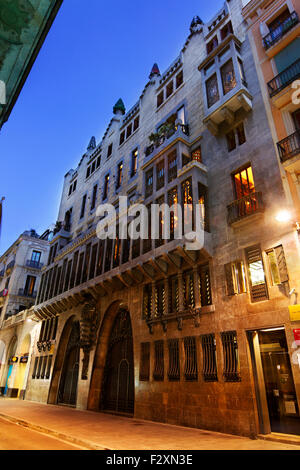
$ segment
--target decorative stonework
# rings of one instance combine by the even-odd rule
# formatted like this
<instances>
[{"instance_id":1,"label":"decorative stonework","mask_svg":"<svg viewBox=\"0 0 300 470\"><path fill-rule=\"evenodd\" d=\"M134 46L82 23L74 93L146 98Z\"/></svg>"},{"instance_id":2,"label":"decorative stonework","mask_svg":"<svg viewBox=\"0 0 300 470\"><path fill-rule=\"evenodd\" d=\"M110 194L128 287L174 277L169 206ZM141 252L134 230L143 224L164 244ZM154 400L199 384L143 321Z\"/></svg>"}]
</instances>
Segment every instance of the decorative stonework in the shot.
<instances>
[{"instance_id":1,"label":"decorative stonework","mask_svg":"<svg viewBox=\"0 0 300 470\"><path fill-rule=\"evenodd\" d=\"M91 295L87 294L85 296L86 300L82 308L81 314L80 325L80 347L82 348L84 355L83 362L82 373L81 380L87 380L88 376L88 371L90 351L96 342L97 332L100 322L100 314L97 308L95 299Z\"/></svg>"}]
</instances>

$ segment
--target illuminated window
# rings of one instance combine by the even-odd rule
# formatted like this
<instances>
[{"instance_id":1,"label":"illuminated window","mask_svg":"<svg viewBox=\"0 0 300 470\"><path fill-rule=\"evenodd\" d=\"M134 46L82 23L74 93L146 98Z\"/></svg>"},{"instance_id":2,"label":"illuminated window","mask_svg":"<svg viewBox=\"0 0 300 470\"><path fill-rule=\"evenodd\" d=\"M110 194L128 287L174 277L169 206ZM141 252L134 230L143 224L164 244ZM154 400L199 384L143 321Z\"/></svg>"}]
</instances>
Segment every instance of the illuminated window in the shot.
<instances>
[{"instance_id":1,"label":"illuminated window","mask_svg":"<svg viewBox=\"0 0 300 470\"><path fill-rule=\"evenodd\" d=\"M117 170L116 187L116 189L119 189L122 183L123 166L123 162L120 162L118 165Z\"/></svg>"},{"instance_id":2,"label":"illuminated window","mask_svg":"<svg viewBox=\"0 0 300 470\"><path fill-rule=\"evenodd\" d=\"M174 89L173 80L170 82L169 83L166 88L166 98L167 98L172 94Z\"/></svg>"},{"instance_id":3,"label":"illuminated window","mask_svg":"<svg viewBox=\"0 0 300 470\"><path fill-rule=\"evenodd\" d=\"M236 199L239 199L249 195L250 194L254 192L255 192L255 188L253 176L252 168L253 167L249 166L244 169L234 174L233 179L234 177L234 182Z\"/></svg>"},{"instance_id":4,"label":"illuminated window","mask_svg":"<svg viewBox=\"0 0 300 470\"><path fill-rule=\"evenodd\" d=\"M284 251L282 245L280 245L266 252L268 261L270 276L272 280L272 285L278 285L289 280L287 268Z\"/></svg>"},{"instance_id":5,"label":"illuminated window","mask_svg":"<svg viewBox=\"0 0 300 470\"><path fill-rule=\"evenodd\" d=\"M135 176L136 172L137 174L138 155L138 151L136 148L132 153L131 173L131 177Z\"/></svg>"},{"instance_id":6,"label":"illuminated window","mask_svg":"<svg viewBox=\"0 0 300 470\"><path fill-rule=\"evenodd\" d=\"M252 302L260 301L268 299L268 295L263 262L262 257L261 250L259 245L255 245L246 249L245 251L248 269L249 280L249 284Z\"/></svg>"},{"instance_id":7,"label":"illuminated window","mask_svg":"<svg viewBox=\"0 0 300 470\"><path fill-rule=\"evenodd\" d=\"M229 263L224 266L225 270L225 274L227 289L227 295L241 294L246 292L246 278L244 264L242 261L234 261L236 262Z\"/></svg>"},{"instance_id":8,"label":"illuminated window","mask_svg":"<svg viewBox=\"0 0 300 470\"><path fill-rule=\"evenodd\" d=\"M108 173L105 177L104 184L103 196L103 200L107 198L108 194L109 180L110 178Z\"/></svg>"}]
</instances>

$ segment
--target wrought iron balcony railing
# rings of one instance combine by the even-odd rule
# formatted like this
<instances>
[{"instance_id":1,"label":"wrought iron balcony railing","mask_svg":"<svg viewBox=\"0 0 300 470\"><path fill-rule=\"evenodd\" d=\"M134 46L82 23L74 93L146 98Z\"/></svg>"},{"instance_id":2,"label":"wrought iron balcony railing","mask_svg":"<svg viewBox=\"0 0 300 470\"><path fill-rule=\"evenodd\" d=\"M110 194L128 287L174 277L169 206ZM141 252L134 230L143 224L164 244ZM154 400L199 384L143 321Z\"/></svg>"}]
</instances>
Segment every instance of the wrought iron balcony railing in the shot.
<instances>
[{"instance_id":1,"label":"wrought iron balcony railing","mask_svg":"<svg viewBox=\"0 0 300 470\"><path fill-rule=\"evenodd\" d=\"M37 294L37 291L28 292L26 289L21 289L23 288L19 289L18 294L19 296L31 298L35 298Z\"/></svg>"},{"instance_id":2,"label":"wrought iron balcony railing","mask_svg":"<svg viewBox=\"0 0 300 470\"><path fill-rule=\"evenodd\" d=\"M263 39L263 45L266 50L268 49L276 43L289 31L298 23L299 23L299 18L296 12L295 11L291 13L289 17L280 23L277 27L270 31L268 35L266 35Z\"/></svg>"},{"instance_id":3,"label":"wrought iron balcony railing","mask_svg":"<svg viewBox=\"0 0 300 470\"><path fill-rule=\"evenodd\" d=\"M145 153L146 157L147 157L152 154L155 149L159 147L167 140L171 137L179 130L181 130L183 134L187 135L188 137L189 133L189 126L185 124L177 124L179 125L174 125L174 126L166 135L162 135L153 143L150 146L146 147Z\"/></svg>"},{"instance_id":4,"label":"wrought iron balcony railing","mask_svg":"<svg viewBox=\"0 0 300 470\"><path fill-rule=\"evenodd\" d=\"M300 129L295 132L286 138L277 143L277 145L280 157L281 162L284 162L289 159L300 153Z\"/></svg>"},{"instance_id":5,"label":"wrought iron balcony railing","mask_svg":"<svg viewBox=\"0 0 300 470\"><path fill-rule=\"evenodd\" d=\"M41 263L38 261L31 260L27 260L26 265L28 267L36 269L41 269L43 267L43 263Z\"/></svg>"},{"instance_id":6,"label":"wrought iron balcony railing","mask_svg":"<svg viewBox=\"0 0 300 470\"><path fill-rule=\"evenodd\" d=\"M279 74L270 81L268 82L267 87L268 85L269 96L272 97L278 93L290 84L295 80L300 77L300 58L293 63Z\"/></svg>"},{"instance_id":7,"label":"wrought iron balcony railing","mask_svg":"<svg viewBox=\"0 0 300 470\"><path fill-rule=\"evenodd\" d=\"M262 198L262 192L254 192L240 199L234 201L229 205L227 206L228 214L228 223L229 225L255 213L264 211L264 206Z\"/></svg>"}]
</instances>

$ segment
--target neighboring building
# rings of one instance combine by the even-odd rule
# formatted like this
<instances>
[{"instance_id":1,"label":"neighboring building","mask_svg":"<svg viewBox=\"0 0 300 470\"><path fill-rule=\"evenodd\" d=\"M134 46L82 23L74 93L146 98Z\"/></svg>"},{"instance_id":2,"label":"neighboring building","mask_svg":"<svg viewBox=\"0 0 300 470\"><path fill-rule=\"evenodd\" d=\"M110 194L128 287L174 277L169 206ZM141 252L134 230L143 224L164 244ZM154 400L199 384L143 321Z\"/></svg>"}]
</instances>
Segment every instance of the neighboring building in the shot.
<instances>
[{"instance_id":1,"label":"neighboring building","mask_svg":"<svg viewBox=\"0 0 300 470\"><path fill-rule=\"evenodd\" d=\"M293 324L289 317L290 291L299 292L299 241L296 227L288 239L285 234L292 231L289 223L277 223L275 216L288 202L260 88L240 0L227 1L208 24L204 24L198 16L193 19L187 40L179 55L164 74L154 65L147 83L137 103L127 113L121 99L114 106L114 115L101 142L92 139L76 170L66 173L55 233L51 243L48 264L44 269L34 311L42 323L28 379L26 398L31 400L127 414L140 418L251 436L275 431L299 434L300 373L297 344L293 340ZM124 214L118 196L127 196L131 210L138 203L144 203L148 208L154 203L192 203L204 218L204 245L194 250L187 250L186 240L173 238L178 222L172 211L170 240L160 237L156 240L122 240L119 230L114 240L99 240L96 231L97 223L96 208L103 203L111 203Z\"/></svg>"},{"instance_id":2,"label":"neighboring building","mask_svg":"<svg viewBox=\"0 0 300 470\"><path fill-rule=\"evenodd\" d=\"M49 250L49 238L52 232L48 230L40 237L33 229L22 233L14 244L0 257L0 379L0 394L12 397L23 397L29 369L31 349L34 341L33 333L36 320L32 306L34 305L43 265L47 262Z\"/></svg>"},{"instance_id":3,"label":"neighboring building","mask_svg":"<svg viewBox=\"0 0 300 470\"><path fill-rule=\"evenodd\" d=\"M62 0L45 0L42 2L39 0L11 0L9 1L1 1L0 10L0 130L8 118L34 63L62 3Z\"/></svg>"}]
</instances>

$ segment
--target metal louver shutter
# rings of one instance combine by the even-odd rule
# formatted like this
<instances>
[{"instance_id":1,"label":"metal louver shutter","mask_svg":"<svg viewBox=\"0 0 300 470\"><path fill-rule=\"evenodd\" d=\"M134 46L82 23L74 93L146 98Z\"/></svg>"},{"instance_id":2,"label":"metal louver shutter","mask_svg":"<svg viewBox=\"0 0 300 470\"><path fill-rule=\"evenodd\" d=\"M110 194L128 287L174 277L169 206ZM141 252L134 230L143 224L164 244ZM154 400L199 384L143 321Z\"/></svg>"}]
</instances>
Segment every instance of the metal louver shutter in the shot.
<instances>
[{"instance_id":1,"label":"metal louver shutter","mask_svg":"<svg viewBox=\"0 0 300 470\"><path fill-rule=\"evenodd\" d=\"M230 263L228 263L224 265L225 275L227 291L227 295L230 296L234 295L235 293L233 280L232 269L232 264Z\"/></svg>"},{"instance_id":2,"label":"metal louver shutter","mask_svg":"<svg viewBox=\"0 0 300 470\"><path fill-rule=\"evenodd\" d=\"M277 261L277 262L279 273L281 283L286 282L289 280L286 262L286 261L282 244L274 249Z\"/></svg>"}]
</instances>

